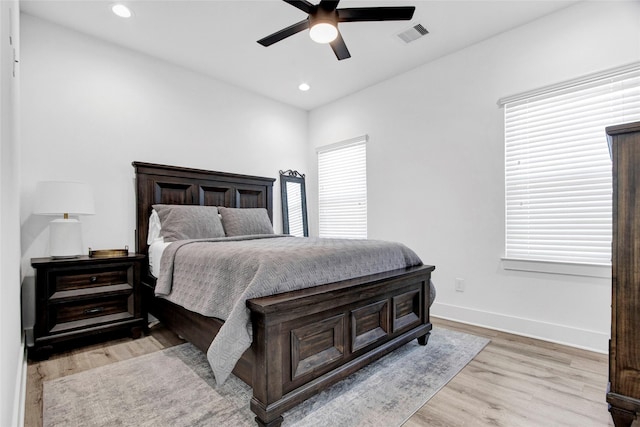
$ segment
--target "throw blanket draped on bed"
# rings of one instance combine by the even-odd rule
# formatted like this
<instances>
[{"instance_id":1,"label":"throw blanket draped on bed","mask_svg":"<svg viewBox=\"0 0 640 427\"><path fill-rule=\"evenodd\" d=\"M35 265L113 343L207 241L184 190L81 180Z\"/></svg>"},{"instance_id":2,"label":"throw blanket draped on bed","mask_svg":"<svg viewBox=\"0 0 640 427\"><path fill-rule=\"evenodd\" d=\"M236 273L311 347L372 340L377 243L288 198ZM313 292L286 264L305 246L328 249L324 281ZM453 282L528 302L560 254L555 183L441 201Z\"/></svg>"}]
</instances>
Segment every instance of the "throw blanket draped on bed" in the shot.
<instances>
[{"instance_id":1,"label":"throw blanket draped on bed","mask_svg":"<svg viewBox=\"0 0 640 427\"><path fill-rule=\"evenodd\" d=\"M250 313L245 300L279 293L422 264L421 260L413 251L402 244L372 240L362 240L303 238L278 235L260 235L200 240L187 240L175 242L167 247L162 255L160 276L157 281L155 294L203 315L226 320L208 350L207 355L217 382L222 385L246 349L250 348L252 337L252 327L250 323Z\"/></svg>"}]
</instances>

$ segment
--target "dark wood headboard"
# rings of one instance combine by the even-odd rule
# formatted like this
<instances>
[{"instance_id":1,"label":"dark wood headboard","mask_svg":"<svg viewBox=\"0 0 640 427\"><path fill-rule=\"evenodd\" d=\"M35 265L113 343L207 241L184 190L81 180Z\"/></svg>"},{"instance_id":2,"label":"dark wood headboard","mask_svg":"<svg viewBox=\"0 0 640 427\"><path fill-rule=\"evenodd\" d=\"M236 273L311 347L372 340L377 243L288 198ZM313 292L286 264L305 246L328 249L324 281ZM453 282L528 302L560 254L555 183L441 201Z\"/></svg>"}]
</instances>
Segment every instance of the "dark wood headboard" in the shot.
<instances>
[{"instance_id":1,"label":"dark wood headboard","mask_svg":"<svg viewBox=\"0 0 640 427\"><path fill-rule=\"evenodd\" d=\"M147 254L148 248L147 239L149 218L154 204L182 204L220 206L236 208L265 208L273 222L273 188L274 178L269 178L164 165L139 162L133 162L136 174L136 199L137 203L136 222L136 253ZM143 281L155 283L148 271L148 263L145 263L145 269L142 273Z\"/></svg>"}]
</instances>

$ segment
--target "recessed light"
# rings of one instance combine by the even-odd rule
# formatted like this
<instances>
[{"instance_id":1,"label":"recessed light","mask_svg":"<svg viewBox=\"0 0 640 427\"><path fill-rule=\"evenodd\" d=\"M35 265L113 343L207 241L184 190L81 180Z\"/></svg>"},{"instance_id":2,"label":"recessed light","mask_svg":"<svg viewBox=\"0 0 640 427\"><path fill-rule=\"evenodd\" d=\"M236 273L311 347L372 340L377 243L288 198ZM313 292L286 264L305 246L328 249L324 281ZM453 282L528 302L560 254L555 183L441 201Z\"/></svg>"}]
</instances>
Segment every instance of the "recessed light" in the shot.
<instances>
[{"instance_id":1,"label":"recessed light","mask_svg":"<svg viewBox=\"0 0 640 427\"><path fill-rule=\"evenodd\" d=\"M302 83L297 87L302 91L308 91L310 89L310 85L306 83Z\"/></svg>"},{"instance_id":2,"label":"recessed light","mask_svg":"<svg viewBox=\"0 0 640 427\"><path fill-rule=\"evenodd\" d=\"M123 4L118 3L120 4L116 4L112 5L112 9L113 13L120 17L124 18L128 18L132 16L132 12L131 11L128 7Z\"/></svg>"}]
</instances>

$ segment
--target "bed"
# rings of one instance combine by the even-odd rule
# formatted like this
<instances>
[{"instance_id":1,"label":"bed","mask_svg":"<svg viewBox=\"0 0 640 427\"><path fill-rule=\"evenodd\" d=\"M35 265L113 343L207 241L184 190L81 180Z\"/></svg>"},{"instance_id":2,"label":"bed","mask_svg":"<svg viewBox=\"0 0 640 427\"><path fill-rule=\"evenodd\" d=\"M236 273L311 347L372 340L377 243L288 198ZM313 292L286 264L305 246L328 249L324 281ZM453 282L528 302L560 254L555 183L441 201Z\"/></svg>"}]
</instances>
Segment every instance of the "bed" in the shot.
<instances>
[{"instance_id":1,"label":"bed","mask_svg":"<svg viewBox=\"0 0 640 427\"><path fill-rule=\"evenodd\" d=\"M252 342L233 368L233 373L252 387L253 395L250 405L259 426L280 426L284 412L362 367L414 339L426 346L432 326L429 319L429 310L432 291L430 280L434 266L418 265L365 275L311 287L248 299L245 304L249 311ZM272 187L276 179L138 162L134 162L136 177L136 252L148 255L149 247L147 241L152 205L197 205L247 209L264 208L272 221L273 215ZM148 269L148 257L142 275L144 309L156 317L168 327L206 353L225 322L218 318L201 315L155 295L156 279Z\"/></svg>"}]
</instances>

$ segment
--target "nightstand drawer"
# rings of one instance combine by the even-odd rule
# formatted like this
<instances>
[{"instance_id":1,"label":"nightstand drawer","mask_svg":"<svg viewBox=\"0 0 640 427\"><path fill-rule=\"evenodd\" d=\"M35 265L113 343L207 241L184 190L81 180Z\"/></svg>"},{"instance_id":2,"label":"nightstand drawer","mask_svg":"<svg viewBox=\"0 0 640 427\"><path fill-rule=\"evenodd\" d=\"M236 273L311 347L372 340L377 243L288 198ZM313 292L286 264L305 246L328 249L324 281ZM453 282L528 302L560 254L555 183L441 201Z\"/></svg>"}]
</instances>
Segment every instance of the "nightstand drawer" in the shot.
<instances>
[{"instance_id":1,"label":"nightstand drawer","mask_svg":"<svg viewBox=\"0 0 640 427\"><path fill-rule=\"evenodd\" d=\"M128 283L129 269L133 267L124 266L113 269L102 270L94 269L81 273L77 271L65 272L64 271L55 273L54 280L51 281L54 287L50 291L52 294L56 292L81 289L124 283Z\"/></svg>"},{"instance_id":2,"label":"nightstand drawer","mask_svg":"<svg viewBox=\"0 0 640 427\"><path fill-rule=\"evenodd\" d=\"M103 298L86 301L77 301L60 304L51 304L49 308L48 329L51 332L59 332L77 328L111 321L114 319L121 319L129 317L133 317L130 295L116 295Z\"/></svg>"}]
</instances>

